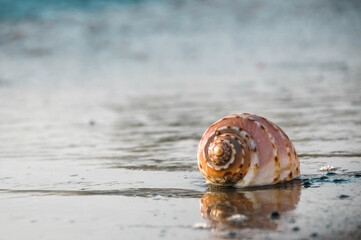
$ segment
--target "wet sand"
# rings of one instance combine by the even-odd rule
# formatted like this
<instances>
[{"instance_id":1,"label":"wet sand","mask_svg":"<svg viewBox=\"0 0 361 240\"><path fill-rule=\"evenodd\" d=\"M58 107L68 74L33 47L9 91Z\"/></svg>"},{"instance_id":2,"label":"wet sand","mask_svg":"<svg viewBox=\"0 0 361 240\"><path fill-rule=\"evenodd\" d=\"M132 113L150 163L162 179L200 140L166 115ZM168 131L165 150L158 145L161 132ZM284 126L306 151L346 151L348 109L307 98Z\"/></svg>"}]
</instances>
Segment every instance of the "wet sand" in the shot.
<instances>
[{"instance_id":1,"label":"wet sand","mask_svg":"<svg viewBox=\"0 0 361 240\"><path fill-rule=\"evenodd\" d=\"M8 14L1 10L0 37L0 239L186 239L361 239L361 59L360 4L355 2L307 1L286 3L262 1L257 2L237 1L226 3L219 1L138 2L85 4L43 5L36 1L29 5L13 5L5 1L17 14ZM283 129L294 143L301 162L301 177L287 184L248 189L217 188L207 185L197 168L196 152L199 141L206 128L221 117L238 112L251 112L268 118ZM335 166L333 171L321 171L320 167Z\"/></svg>"}]
</instances>

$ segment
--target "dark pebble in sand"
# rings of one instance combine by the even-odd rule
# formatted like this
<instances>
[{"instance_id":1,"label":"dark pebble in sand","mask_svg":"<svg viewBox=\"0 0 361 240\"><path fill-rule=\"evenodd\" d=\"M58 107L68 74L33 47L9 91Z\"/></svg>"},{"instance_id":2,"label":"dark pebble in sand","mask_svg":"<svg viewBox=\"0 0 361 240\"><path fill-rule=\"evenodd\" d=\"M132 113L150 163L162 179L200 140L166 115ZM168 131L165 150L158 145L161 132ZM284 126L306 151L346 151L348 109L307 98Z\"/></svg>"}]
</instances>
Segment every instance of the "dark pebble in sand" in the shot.
<instances>
[{"instance_id":1,"label":"dark pebble in sand","mask_svg":"<svg viewBox=\"0 0 361 240\"><path fill-rule=\"evenodd\" d=\"M94 126L95 125L95 121L91 120L89 121L89 125Z\"/></svg>"},{"instance_id":2,"label":"dark pebble in sand","mask_svg":"<svg viewBox=\"0 0 361 240\"><path fill-rule=\"evenodd\" d=\"M341 199L342 199L350 197L349 195L345 195L343 194L338 197Z\"/></svg>"},{"instance_id":3,"label":"dark pebble in sand","mask_svg":"<svg viewBox=\"0 0 361 240\"><path fill-rule=\"evenodd\" d=\"M328 176L332 176L337 175L337 174L333 172L330 172L326 174Z\"/></svg>"},{"instance_id":4,"label":"dark pebble in sand","mask_svg":"<svg viewBox=\"0 0 361 240\"><path fill-rule=\"evenodd\" d=\"M323 176L319 178L322 180L325 180L329 178L327 176Z\"/></svg>"},{"instance_id":5,"label":"dark pebble in sand","mask_svg":"<svg viewBox=\"0 0 361 240\"><path fill-rule=\"evenodd\" d=\"M272 212L270 217L272 218L270 219L279 219L280 218L280 214L276 211L274 211L275 212Z\"/></svg>"},{"instance_id":6,"label":"dark pebble in sand","mask_svg":"<svg viewBox=\"0 0 361 240\"><path fill-rule=\"evenodd\" d=\"M236 237L237 233L236 235L236 232L228 232L227 234L228 236L234 238L232 237Z\"/></svg>"},{"instance_id":7,"label":"dark pebble in sand","mask_svg":"<svg viewBox=\"0 0 361 240\"><path fill-rule=\"evenodd\" d=\"M312 232L311 237L317 237L318 235L316 232L314 233L313 234Z\"/></svg>"},{"instance_id":8,"label":"dark pebble in sand","mask_svg":"<svg viewBox=\"0 0 361 240\"><path fill-rule=\"evenodd\" d=\"M344 182L347 180L341 179L336 179L332 181L335 183L339 183Z\"/></svg>"},{"instance_id":9,"label":"dark pebble in sand","mask_svg":"<svg viewBox=\"0 0 361 240\"><path fill-rule=\"evenodd\" d=\"M299 227L295 227L291 230L295 231L299 231L301 229Z\"/></svg>"},{"instance_id":10,"label":"dark pebble in sand","mask_svg":"<svg viewBox=\"0 0 361 240\"><path fill-rule=\"evenodd\" d=\"M354 175L356 178L360 178L361 176L361 174L356 174Z\"/></svg>"},{"instance_id":11,"label":"dark pebble in sand","mask_svg":"<svg viewBox=\"0 0 361 240\"><path fill-rule=\"evenodd\" d=\"M303 185L305 188L309 188L311 185L311 183L309 182L304 182Z\"/></svg>"}]
</instances>

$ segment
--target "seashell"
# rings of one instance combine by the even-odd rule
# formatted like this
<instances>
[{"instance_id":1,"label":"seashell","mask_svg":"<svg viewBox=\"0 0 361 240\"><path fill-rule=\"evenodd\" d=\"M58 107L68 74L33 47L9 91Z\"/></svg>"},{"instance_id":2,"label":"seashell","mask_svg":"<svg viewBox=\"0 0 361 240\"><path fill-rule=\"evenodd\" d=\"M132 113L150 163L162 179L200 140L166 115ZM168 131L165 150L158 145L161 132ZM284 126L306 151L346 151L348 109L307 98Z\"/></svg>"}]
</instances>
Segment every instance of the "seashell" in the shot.
<instances>
[{"instance_id":1,"label":"seashell","mask_svg":"<svg viewBox=\"0 0 361 240\"><path fill-rule=\"evenodd\" d=\"M262 117L256 115L245 113L240 114L232 114L216 122L207 129L201 139L198 149L198 162L199 168L202 174L210 183L218 185L232 185L238 187L268 185L290 180L300 175L300 165L295 148L288 137L277 125Z\"/></svg>"}]
</instances>

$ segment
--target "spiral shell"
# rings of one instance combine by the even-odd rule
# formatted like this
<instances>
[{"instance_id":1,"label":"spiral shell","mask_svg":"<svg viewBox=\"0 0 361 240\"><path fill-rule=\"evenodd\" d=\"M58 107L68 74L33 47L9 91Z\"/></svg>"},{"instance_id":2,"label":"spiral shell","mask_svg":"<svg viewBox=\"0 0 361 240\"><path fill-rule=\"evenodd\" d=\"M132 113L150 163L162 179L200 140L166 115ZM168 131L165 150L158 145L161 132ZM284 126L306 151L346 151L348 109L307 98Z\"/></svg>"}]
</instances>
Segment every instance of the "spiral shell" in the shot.
<instances>
[{"instance_id":1,"label":"spiral shell","mask_svg":"<svg viewBox=\"0 0 361 240\"><path fill-rule=\"evenodd\" d=\"M240 114L232 114L218 121L209 127L205 132L200 142L198 149L198 162L199 168L202 174L210 183L218 185L233 185L239 187L268 185L290 180L300 175L300 166L296 151L288 136L275 124L264 118L259 116L246 113Z\"/></svg>"}]
</instances>

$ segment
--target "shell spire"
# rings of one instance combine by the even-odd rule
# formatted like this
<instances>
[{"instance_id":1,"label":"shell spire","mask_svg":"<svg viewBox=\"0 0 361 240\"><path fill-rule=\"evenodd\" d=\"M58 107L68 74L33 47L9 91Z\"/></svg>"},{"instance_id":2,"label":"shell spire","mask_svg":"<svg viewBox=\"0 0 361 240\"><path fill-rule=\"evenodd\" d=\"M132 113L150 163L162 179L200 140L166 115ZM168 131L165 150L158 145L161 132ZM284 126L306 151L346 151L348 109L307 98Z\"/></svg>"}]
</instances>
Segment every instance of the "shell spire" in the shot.
<instances>
[{"instance_id":1,"label":"shell spire","mask_svg":"<svg viewBox=\"0 0 361 240\"><path fill-rule=\"evenodd\" d=\"M210 183L218 185L234 185L240 187L274 184L280 182L290 180L300 175L300 166L296 151L292 143L288 137L277 125L262 117L246 113L240 114L232 114L218 121L209 127L205 132L200 142L198 149L198 162L199 168L202 174Z\"/></svg>"}]
</instances>

